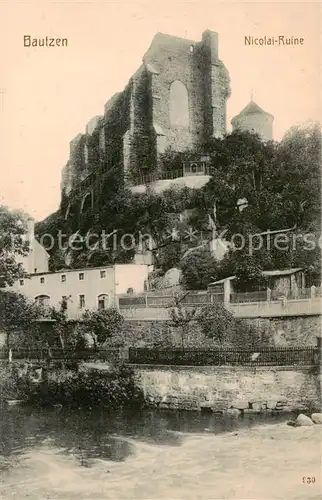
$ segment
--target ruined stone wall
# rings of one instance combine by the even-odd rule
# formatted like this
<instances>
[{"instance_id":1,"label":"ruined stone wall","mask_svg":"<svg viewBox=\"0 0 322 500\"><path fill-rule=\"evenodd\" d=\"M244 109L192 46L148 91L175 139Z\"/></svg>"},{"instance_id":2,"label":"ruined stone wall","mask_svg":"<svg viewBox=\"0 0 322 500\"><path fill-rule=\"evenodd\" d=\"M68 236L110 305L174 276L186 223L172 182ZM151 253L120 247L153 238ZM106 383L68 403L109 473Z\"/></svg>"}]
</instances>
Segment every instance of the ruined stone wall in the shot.
<instances>
[{"instance_id":1,"label":"ruined stone wall","mask_svg":"<svg viewBox=\"0 0 322 500\"><path fill-rule=\"evenodd\" d=\"M222 135L226 130L226 101L230 93L228 72L218 57L218 37L215 32L204 32L202 42L197 42L158 33L154 38L149 49L143 58L143 64L133 76L124 90L114 95L104 106L104 117L94 117L87 125L86 134L80 134L72 141L69 162L62 175L62 188L67 195L96 168L103 165L106 170L117 165L122 165L126 173L130 173L132 184L140 184L140 178L158 169L158 154L170 147L177 151L183 151L201 144L211 137ZM172 118L177 115L178 120Z\"/></svg>"},{"instance_id":2,"label":"ruined stone wall","mask_svg":"<svg viewBox=\"0 0 322 500\"><path fill-rule=\"evenodd\" d=\"M129 84L125 90L117 95L117 97L112 105L106 109L104 117L104 125L105 151L105 162L107 169L115 165L123 162L123 137L130 126L130 115L131 93L131 87Z\"/></svg>"},{"instance_id":3,"label":"ruined stone wall","mask_svg":"<svg viewBox=\"0 0 322 500\"><path fill-rule=\"evenodd\" d=\"M152 82L153 118L153 122L161 127L165 134L166 138L166 142L165 147L171 147L175 150L180 151L191 148L194 144L199 142L203 139L204 123L204 88L202 74L202 51L198 50L191 52L189 44L182 45L180 44L169 43L168 45L162 45L162 49L151 55L149 59L149 63L154 64L158 73L151 76ZM180 81L186 87L188 95L189 127L179 126L171 126L170 119L170 90L171 84L175 81Z\"/></svg>"},{"instance_id":4,"label":"ruined stone wall","mask_svg":"<svg viewBox=\"0 0 322 500\"><path fill-rule=\"evenodd\" d=\"M131 97L133 109L131 116L131 120L129 132L129 143L130 151L129 155L130 163L130 172L132 179L135 183L139 182L141 173L144 174L151 171L156 163L156 136L153 128L152 109L151 76L143 64L142 66L134 76L132 82L132 92Z\"/></svg>"}]
</instances>

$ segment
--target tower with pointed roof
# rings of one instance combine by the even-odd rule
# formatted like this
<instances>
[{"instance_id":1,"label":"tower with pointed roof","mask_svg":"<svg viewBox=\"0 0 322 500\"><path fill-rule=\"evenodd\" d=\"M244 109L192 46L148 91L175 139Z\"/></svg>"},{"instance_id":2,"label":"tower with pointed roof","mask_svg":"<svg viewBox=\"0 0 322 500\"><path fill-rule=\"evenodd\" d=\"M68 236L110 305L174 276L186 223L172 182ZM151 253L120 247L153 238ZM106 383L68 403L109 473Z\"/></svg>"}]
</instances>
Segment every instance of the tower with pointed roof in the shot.
<instances>
[{"instance_id":1,"label":"tower with pointed roof","mask_svg":"<svg viewBox=\"0 0 322 500\"><path fill-rule=\"evenodd\" d=\"M273 132L273 122L274 118L271 114L266 112L259 106L251 99L251 100L242 111L231 120L233 131L237 130L246 131L258 134L264 141L272 140Z\"/></svg>"}]
</instances>

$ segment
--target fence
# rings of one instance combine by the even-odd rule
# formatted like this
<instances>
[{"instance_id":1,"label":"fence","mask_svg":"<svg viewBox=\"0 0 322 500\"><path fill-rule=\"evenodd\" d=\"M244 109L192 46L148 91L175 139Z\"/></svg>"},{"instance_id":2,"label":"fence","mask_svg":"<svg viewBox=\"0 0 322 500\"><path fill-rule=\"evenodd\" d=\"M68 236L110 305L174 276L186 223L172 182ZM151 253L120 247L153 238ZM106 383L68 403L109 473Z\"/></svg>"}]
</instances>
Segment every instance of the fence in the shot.
<instances>
[{"instance_id":1,"label":"fence","mask_svg":"<svg viewBox=\"0 0 322 500\"><path fill-rule=\"evenodd\" d=\"M297 289L283 292L275 290L265 290L241 293L232 293L230 296L230 304L253 303L287 300L296 300L301 299L308 300L317 297L321 297L321 288L310 287L310 288ZM119 295L119 305L120 309L133 308L145 308L150 307L154 308L163 307L171 307L174 303L174 298L175 294L168 290L161 291L149 292L132 296L126 295ZM217 301L224 302L224 292L219 292L215 293L209 290L207 291L191 291L181 292L179 295L181 304L188 306L200 306Z\"/></svg>"},{"instance_id":2,"label":"fence","mask_svg":"<svg viewBox=\"0 0 322 500\"><path fill-rule=\"evenodd\" d=\"M279 300L283 299L283 298L287 300L298 299L309 299L313 297L314 295L314 290L311 289L313 288L299 288L297 289L284 291L272 290L271 293L271 300Z\"/></svg>"},{"instance_id":3,"label":"fence","mask_svg":"<svg viewBox=\"0 0 322 500\"><path fill-rule=\"evenodd\" d=\"M19 348L15 349L12 349L10 354L12 361L16 361L21 360L42 362L61 361L91 361L95 360L115 362L120 361L124 361L128 359L128 350L121 348L95 349L82 350L60 349L30 349ZM0 349L0 360L9 360L9 349Z\"/></svg>"},{"instance_id":4,"label":"fence","mask_svg":"<svg viewBox=\"0 0 322 500\"><path fill-rule=\"evenodd\" d=\"M204 349L177 349L135 348L124 349L120 348L115 348L77 351L73 350L52 349L49 354L48 349L15 349L11 351L13 361L32 361L41 362L64 361L105 361L112 362L127 361L132 364L160 365L213 366L237 365L246 366L260 366L271 365L276 366L291 365L314 366L318 365L320 361L320 349L315 347L270 347L265 348L246 348L242 349L230 348ZM9 360L9 351L3 348L0 352L0 360Z\"/></svg>"},{"instance_id":5,"label":"fence","mask_svg":"<svg viewBox=\"0 0 322 500\"><path fill-rule=\"evenodd\" d=\"M143 184L147 184L161 180L169 180L183 177L183 168L182 168L178 170L159 172L148 174L141 174L140 177L140 182Z\"/></svg>"},{"instance_id":6,"label":"fence","mask_svg":"<svg viewBox=\"0 0 322 500\"><path fill-rule=\"evenodd\" d=\"M143 308L150 307L154 308L163 307L171 307L175 305L174 298L174 294L168 291L167 294L163 293L161 292L149 292L145 294L140 294L133 296L119 296L118 301L120 309L135 308ZM210 293L206 291L200 292L189 291L178 296L180 301L183 305L192 307L201 306L216 301L224 302L224 293Z\"/></svg>"},{"instance_id":7,"label":"fence","mask_svg":"<svg viewBox=\"0 0 322 500\"><path fill-rule=\"evenodd\" d=\"M233 303L237 303L256 302L267 301L268 295L267 297L267 292L266 290L264 291L247 292L243 293L235 293L231 294L230 298L230 302Z\"/></svg>"},{"instance_id":8,"label":"fence","mask_svg":"<svg viewBox=\"0 0 322 500\"><path fill-rule=\"evenodd\" d=\"M301 348L285 347L280 348L226 349L222 348L214 349L165 349L143 348L129 348L129 363L134 364L162 365L211 366L240 365L244 366L291 365L296 365L313 366L318 364L320 359L320 353L319 349L312 347Z\"/></svg>"},{"instance_id":9,"label":"fence","mask_svg":"<svg viewBox=\"0 0 322 500\"><path fill-rule=\"evenodd\" d=\"M139 180L142 184L147 184L155 182L161 180L170 180L180 178L187 176L208 175L213 175L214 171L215 171L214 167L204 165L199 162L194 162L198 165L197 169L193 167L193 165L185 166L179 169L175 170L171 170L160 172L156 172L149 174L145 174L141 173Z\"/></svg>"}]
</instances>

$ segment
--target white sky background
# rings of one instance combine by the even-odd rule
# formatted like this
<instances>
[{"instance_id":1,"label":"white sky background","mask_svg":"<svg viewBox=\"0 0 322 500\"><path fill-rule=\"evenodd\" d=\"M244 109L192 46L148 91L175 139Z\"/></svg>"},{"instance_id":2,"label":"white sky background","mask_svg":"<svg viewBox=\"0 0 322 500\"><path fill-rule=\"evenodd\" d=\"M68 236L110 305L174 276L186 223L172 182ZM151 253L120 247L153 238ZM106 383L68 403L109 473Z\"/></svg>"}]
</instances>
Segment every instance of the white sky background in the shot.
<instances>
[{"instance_id":1,"label":"white sky background","mask_svg":"<svg viewBox=\"0 0 322 500\"><path fill-rule=\"evenodd\" d=\"M91 117L102 114L104 104L115 92L123 90L129 79L138 67L157 31L200 41L203 30L208 29L219 32L219 55L229 70L231 79L232 95L228 102L228 130L232 129L229 121L248 103L252 88L255 101L265 110L274 115L274 139L279 140L290 126L309 120L321 120L320 74L321 70L320 45L320 7L319 3L235 2L198 1L194 2L164 1L139 2L135 1L62 2L0 1L0 87L3 91L0 121L0 202L15 208L22 208L39 221L57 209L60 201L60 181L61 169L68 159L70 141L77 133L85 131L85 126ZM304 38L304 45L293 47L248 47L244 45L244 36L277 36L281 34ZM68 48L23 48L23 38L25 34L35 37L68 37Z\"/></svg>"}]
</instances>

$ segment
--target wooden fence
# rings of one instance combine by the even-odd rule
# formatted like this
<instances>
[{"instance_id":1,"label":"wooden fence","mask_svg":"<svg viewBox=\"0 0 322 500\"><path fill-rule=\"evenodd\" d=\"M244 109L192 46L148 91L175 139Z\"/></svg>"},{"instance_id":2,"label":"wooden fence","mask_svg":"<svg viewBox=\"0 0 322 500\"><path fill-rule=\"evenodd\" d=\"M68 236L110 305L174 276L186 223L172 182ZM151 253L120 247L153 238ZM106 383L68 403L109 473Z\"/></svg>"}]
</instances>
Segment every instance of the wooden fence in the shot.
<instances>
[{"instance_id":1,"label":"wooden fence","mask_svg":"<svg viewBox=\"0 0 322 500\"><path fill-rule=\"evenodd\" d=\"M275 301L304 299L308 300L317 297L321 297L321 287L313 287L284 292L263 290L259 291L240 293L232 293L230 296L230 304L254 303ZM140 308L154 308L171 307L175 305L174 298L175 293L167 291L156 291L154 292L148 292L135 295L119 295L118 299L119 309ZM201 306L217 301L224 302L224 292L200 291L186 291L179 295L181 303L186 306L194 307Z\"/></svg>"}]
</instances>

